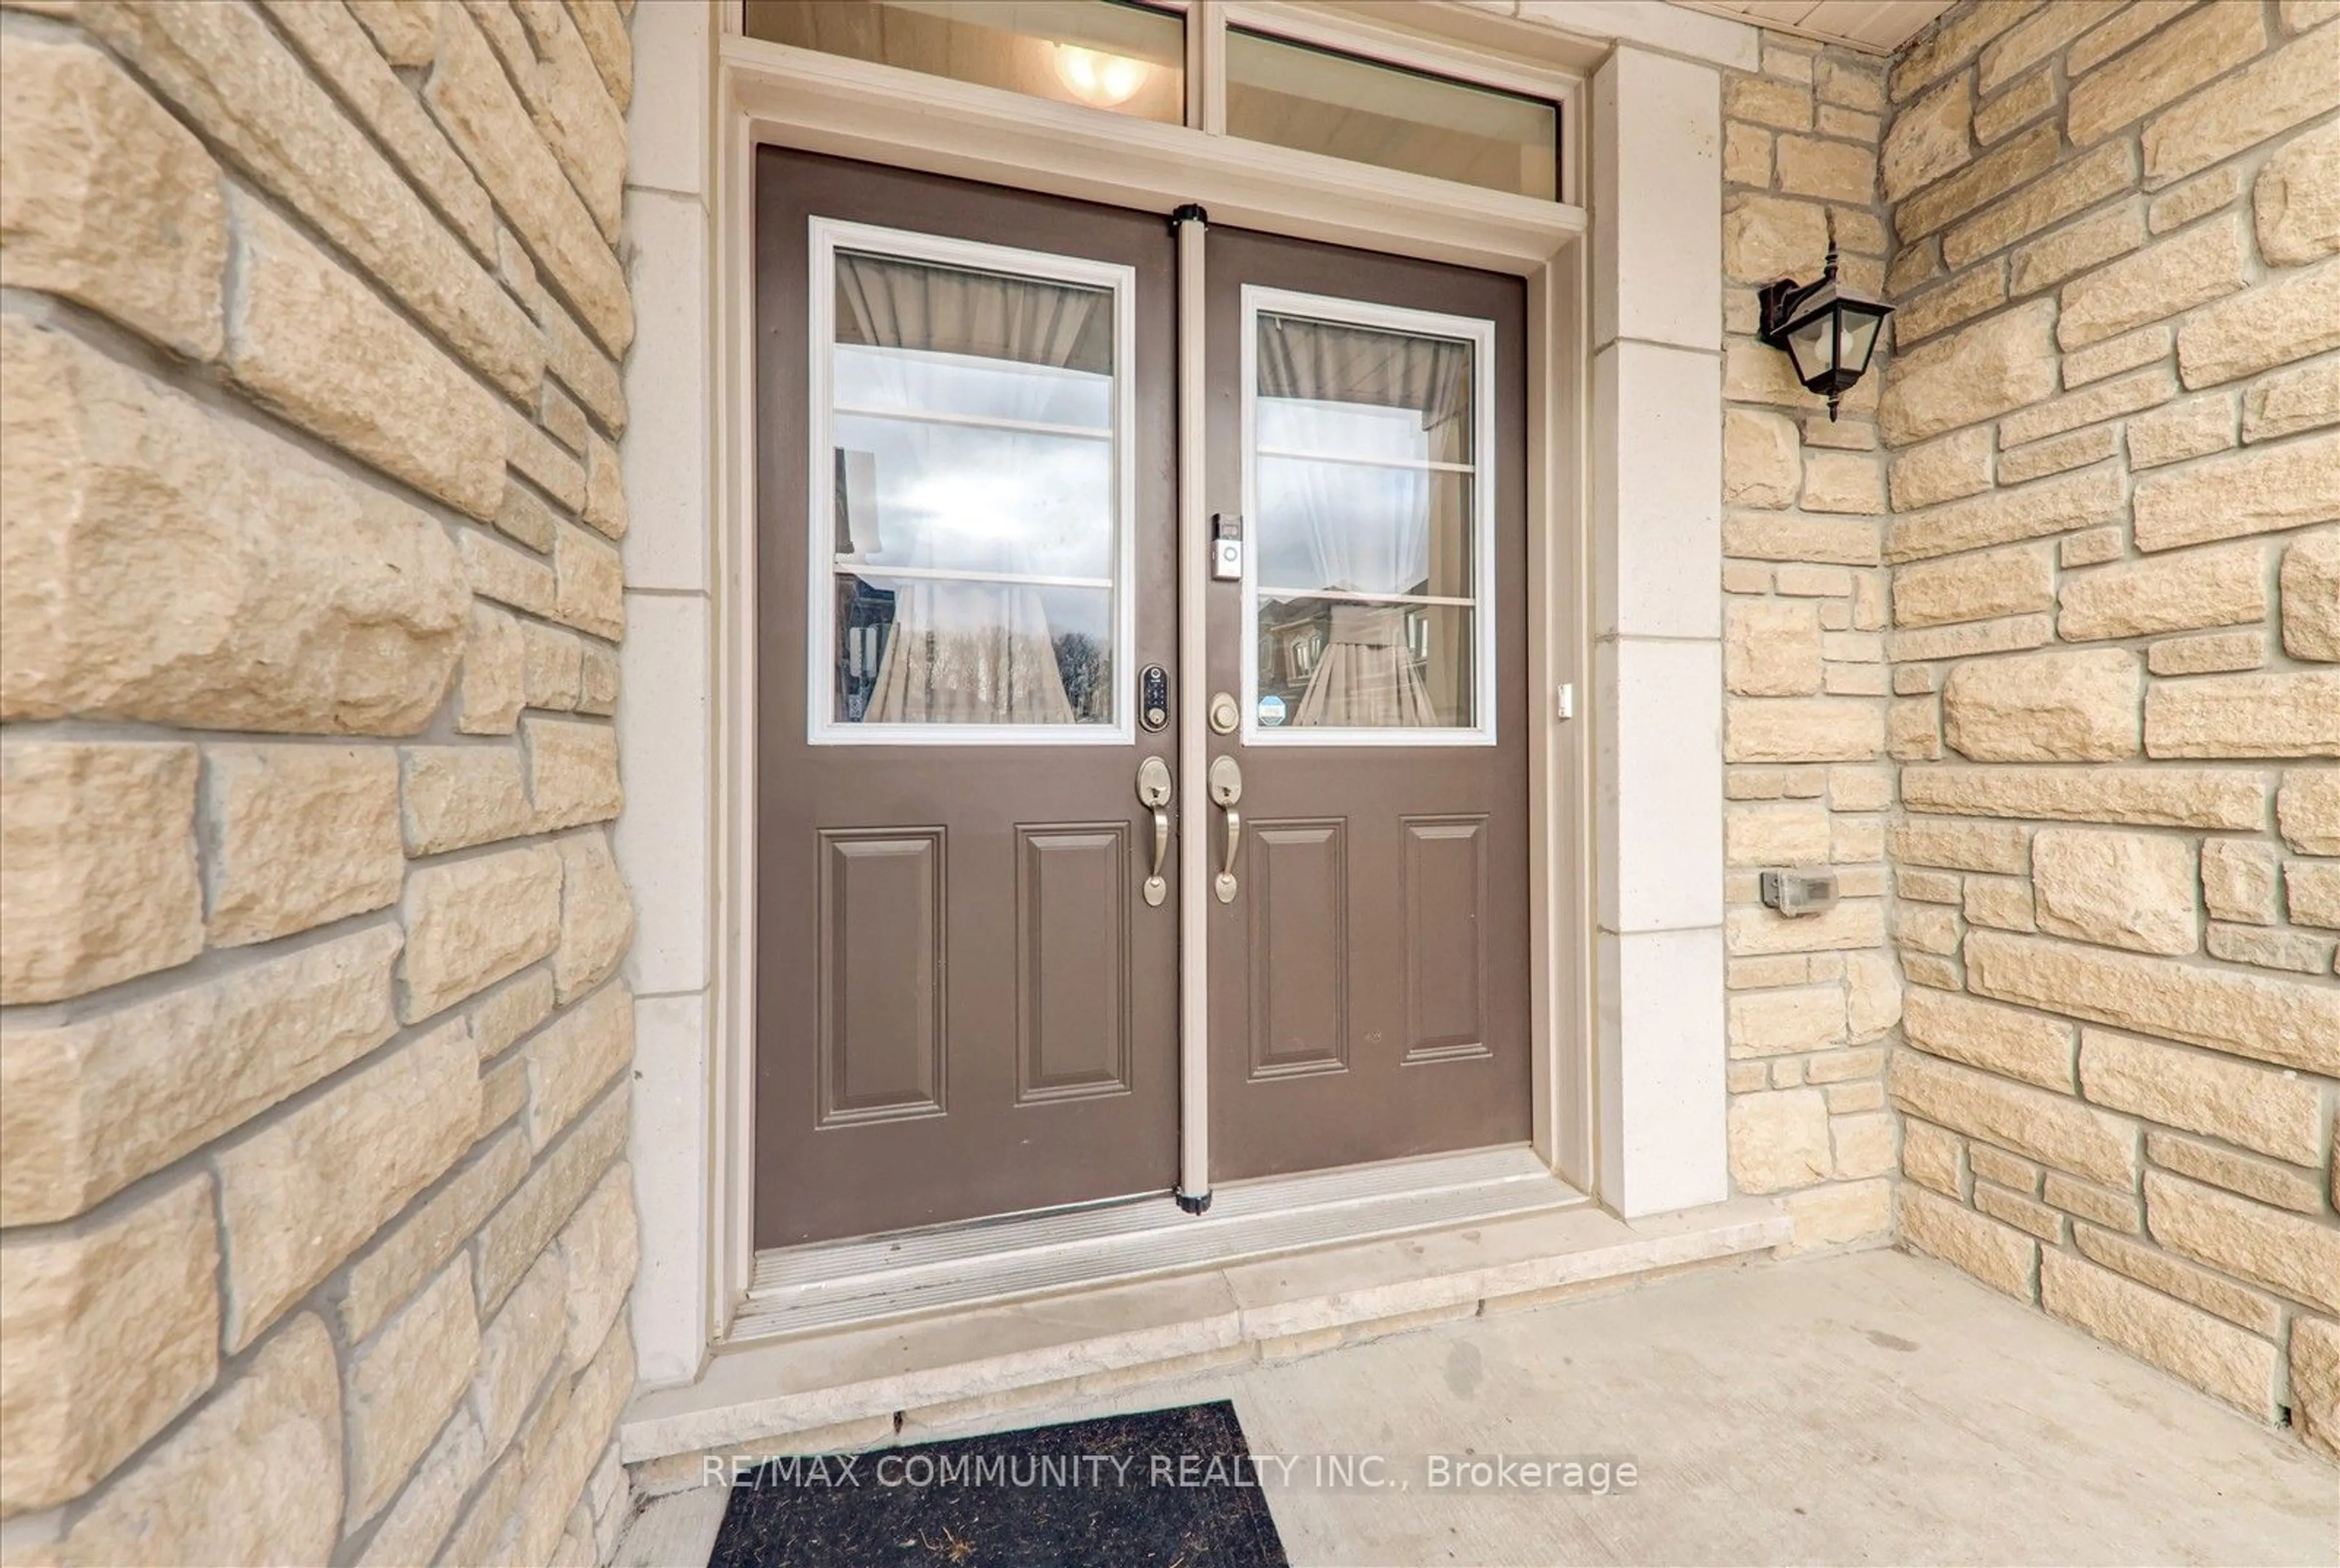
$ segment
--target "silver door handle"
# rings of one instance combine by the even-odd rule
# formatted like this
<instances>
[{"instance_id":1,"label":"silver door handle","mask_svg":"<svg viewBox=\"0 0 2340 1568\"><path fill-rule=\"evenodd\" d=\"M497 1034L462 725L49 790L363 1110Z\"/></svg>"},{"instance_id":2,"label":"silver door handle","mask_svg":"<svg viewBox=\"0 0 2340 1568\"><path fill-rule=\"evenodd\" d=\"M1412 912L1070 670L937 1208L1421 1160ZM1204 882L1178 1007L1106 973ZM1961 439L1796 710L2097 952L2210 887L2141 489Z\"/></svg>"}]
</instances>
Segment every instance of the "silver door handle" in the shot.
<instances>
[{"instance_id":1,"label":"silver door handle","mask_svg":"<svg viewBox=\"0 0 2340 1568\"><path fill-rule=\"evenodd\" d=\"M1212 762L1207 779L1210 799L1223 809L1226 821L1223 868L1215 879L1214 891L1220 903L1232 903L1239 888L1234 868L1240 849L1242 829L1241 813L1235 809L1244 790L1240 767L1233 756L1222 755Z\"/></svg>"},{"instance_id":2,"label":"silver door handle","mask_svg":"<svg viewBox=\"0 0 2340 1568\"><path fill-rule=\"evenodd\" d=\"M1154 829L1154 843L1151 872L1142 886L1143 898L1149 906L1159 907L1166 898L1167 884L1163 873L1172 829L1168 809L1175 789L1167 763L1160 757L1148 757L1141 764L1137 778L1137 791L1141 803L1151 809Z\"/></svg>"}]
</instances>

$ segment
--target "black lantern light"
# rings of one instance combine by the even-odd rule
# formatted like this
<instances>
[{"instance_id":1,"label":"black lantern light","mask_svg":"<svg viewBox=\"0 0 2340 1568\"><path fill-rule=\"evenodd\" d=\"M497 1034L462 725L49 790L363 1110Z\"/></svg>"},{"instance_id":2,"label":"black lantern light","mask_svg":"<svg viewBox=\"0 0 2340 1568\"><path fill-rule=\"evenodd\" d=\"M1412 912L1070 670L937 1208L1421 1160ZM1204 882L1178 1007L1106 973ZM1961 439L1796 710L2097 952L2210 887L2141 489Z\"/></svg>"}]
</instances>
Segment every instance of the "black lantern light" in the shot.
<instances>
[{"instance_id":1,"label":"black lantern light","mask_svg":"<svg viewBox=\"0 0 2340 1568\"><path fill-rule=\"evenodd\" d=\"M1827 396L1829 420L1835 422L1841 395L1858 382L1869 364L1883 322L1893 308L1844 290L1839 281L1839 256L1832 210L1828 215L1828 249L1823 277L1807 286L1784 277L1764 287L1760 294L1761 318L1760 341L1788 352L1800 382L1809 390Z\"/></svg>"}]
</instances>

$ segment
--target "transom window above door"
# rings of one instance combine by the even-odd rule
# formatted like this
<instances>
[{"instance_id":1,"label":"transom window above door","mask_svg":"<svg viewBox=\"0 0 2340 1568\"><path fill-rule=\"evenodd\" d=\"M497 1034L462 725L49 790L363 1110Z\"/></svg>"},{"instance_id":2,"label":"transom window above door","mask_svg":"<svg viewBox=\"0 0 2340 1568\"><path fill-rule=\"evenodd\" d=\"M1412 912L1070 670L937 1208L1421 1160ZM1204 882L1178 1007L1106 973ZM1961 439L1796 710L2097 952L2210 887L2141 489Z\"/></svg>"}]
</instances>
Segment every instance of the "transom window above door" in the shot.
<instances>
[{"instance_id":1,"label":"transom window above door","mask_svg":"<svg viewBox=\"0 0 2340 1568\"><path fill-rule=\"evenodd\" d=\"M830 588L809 597L810 739L817 743L1118 742L1132 735L1120 677L1130 664L1134 604L1123 583L1132 517L1129 389L1132 273L1123 266L815 219L812 227L812 579Z\"/></svg>"},{"instance_id":2,"label":"transom window above door","mask_svg":"<svg viewBox=\"0 0 2340 1568\"><path fill-rule=\"evenodd\" d=\"M1244 293L1244 413L1245 520L1254 542L1244 583L1244 739L1248 744L1493 744L1493 494L1482 471L1492 458L1492 323L1247 286Z\"/></svg>"},{"instance_id":3,"label":"transom window above door","mask_svg":"<svg viewBox=\"0 0 2340 1568\"><path fill-rule=\"evenodd\" d=\"M1562 91L1540 73L1505 70L1489 62L1452 62L1477 81L1422 68L1418 41L1307 7L1224 3L1205 7L1177 0L744 0L743 26L749 37L1040 98L1547 201L1565 199ZM1403 25L1404 5L1389 5L1390 20Z\"/></svg>"}]
</instances>

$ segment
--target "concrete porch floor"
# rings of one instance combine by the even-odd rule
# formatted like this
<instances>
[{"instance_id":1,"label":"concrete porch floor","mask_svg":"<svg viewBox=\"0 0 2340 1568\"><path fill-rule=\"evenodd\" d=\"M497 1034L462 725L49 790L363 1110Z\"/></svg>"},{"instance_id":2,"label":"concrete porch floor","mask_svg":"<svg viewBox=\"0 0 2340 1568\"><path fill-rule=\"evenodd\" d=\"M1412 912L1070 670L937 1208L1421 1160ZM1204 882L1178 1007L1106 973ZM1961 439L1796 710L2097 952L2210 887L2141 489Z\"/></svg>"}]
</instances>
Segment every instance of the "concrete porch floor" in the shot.
<instances>
[{"instance_id":1,"label":"concrete porch floor","mask_svg":"<svg viewBox=\"0 0 2340 1568\"><path fill-rule=\"evenodd\" d=\"M2175 1381L1926 1259L1872 1251L1829 1259L1720 1267L1590 1299L1458 1321L1289 1362L1249 1365L1073 1404L1028 1405L943 1426L906 1425L903 1443L1231 1396L1255 1454L1383 1454L1413 1487L1371 1491L1272 1486L1267 1500L1294 1565L1748 1563L2332 1563L2340 1561L2340 1468ZM1630 1457L1640 1471L1635 1490L1603 1497L1548 1492L1429 1492L1421 1482L1423 1455ZM617 1562L697 1568L706 1562L725 1498L709 1487L654 1500L627 1535Z\"/></svg>"}]
</instances>

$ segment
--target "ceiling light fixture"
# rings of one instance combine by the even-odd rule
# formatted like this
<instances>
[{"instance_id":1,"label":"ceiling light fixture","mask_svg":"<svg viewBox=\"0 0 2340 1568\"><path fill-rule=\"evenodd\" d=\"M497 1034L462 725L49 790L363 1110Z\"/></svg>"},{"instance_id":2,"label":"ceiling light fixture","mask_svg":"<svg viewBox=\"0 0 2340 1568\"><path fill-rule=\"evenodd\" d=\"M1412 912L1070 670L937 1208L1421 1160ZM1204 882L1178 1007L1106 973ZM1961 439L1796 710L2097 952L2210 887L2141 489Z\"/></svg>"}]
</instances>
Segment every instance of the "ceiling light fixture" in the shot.
<instances>
[{"instance_id":1,"label":"ceiling light fixture","mask_svg":"<svg viewBox=\"0 0 2340 1568\"><path fill-rule=\"evenodd\" d=\"M1140 61L1070 44L1054 45L1056 70L1061 81L1081 101L1100 107L1114 108L1126 102L1145 85L1149 67Z\"/></svg>"}]
</instances>

